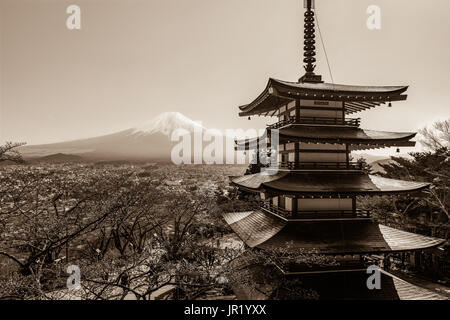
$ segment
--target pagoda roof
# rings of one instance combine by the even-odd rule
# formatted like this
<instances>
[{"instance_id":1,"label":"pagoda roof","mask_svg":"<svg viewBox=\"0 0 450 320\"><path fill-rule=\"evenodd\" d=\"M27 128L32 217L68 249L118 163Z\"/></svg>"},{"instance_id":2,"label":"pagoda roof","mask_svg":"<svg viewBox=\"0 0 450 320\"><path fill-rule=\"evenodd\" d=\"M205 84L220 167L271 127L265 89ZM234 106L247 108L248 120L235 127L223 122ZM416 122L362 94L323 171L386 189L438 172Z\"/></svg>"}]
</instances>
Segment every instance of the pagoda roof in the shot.
<instances>
[{"instance_id":1,"label":"pagoda roof","mask_svg":"<svg viewBox=\"0 0 450 320\"><path fill-rule=\"evenodd\" d=\"M322 143L347 143L353 145L350 149L353 150L368 149L376 147L395 146L410 147L414 147L416 143L410 140L415 137L417 133L411 132L390 132L370 130L358 128L345 128L322 126L315 127L299 125L290 125L279 130L279 143L295 142ZM268 134L266 133L258 138L253 138L245 140L236 140L237 148L247 150L252 149L256 149L258 140L263 142Z\"/></svg>"},{"instance_id":2,"label":"pagoda roof","mask_svg":"<svg viewBox=\"0 0 450 320\"><path fill-rule=\"evenodd\" d=\"M287 221L262 209L254 212L234 213L224 213L224 218L236 234L250 247L255 247L268 250L282 247L292 251L305 250L315 251L321 254L342 255L383 253L421 250L436 247L443 244L445 240L425 236L407 232L381 225L372 220L327 220Z\"/></svg>"},{"instance_id":3,"label":"pagoda roof","mask_svg":"<svg viewBox=\"0 0 450 320\"><path fill-rule=\"evenodd\" d=\"M380 272L380 280L381 288L378 290L372 290L367 287L368 270L358 270L343 272L337 272L295 275L289 276L301 281L303 288L312 290L318 294L318 299L328 301L335 300L368 301L425 300L449 300L448 295L442 294L415 284L409 282L381 269ZM280 300L285 299L292 299L292 292L284 289L275 281L268 283L264 277L271 266L248 265L246 269L253 282L254 286L242 285L234 285L233 290L239 300L273 300L276 293L276 299Z\"/></svg>"},{"instance_id":4,"label":"pagoda roof","mask_svg":"<svg viewBox=\"0 0 450 320\"><path fill-rule=\"evenodd\" d=\"M319 127L294 126L280 129L280 134L286 137L298 138L303 140L314 141L320 140L321 141L330 141L334 142L337 141L354 142L358 143L362 142L379 141L409 140L415 137L417 133L411 132L390 132L370 130L358 128L341 128L321 126Z\"/></svg>"},{"instance_id":5,"label":"pagoda roof","mask_svg":"<svg viewBox=\"0 0 450 320\"><path fill-rule=\"evenodd\" d=\"M287 194L302 194L313 195L318 194L322 195L327 194L347 194L372 195L394 193L404 193L420 191L429 187L429 183L405 181L385 178L377 176L358 173L335 172L331 173L317 172L280 172L273 174L269 171L231 179L232 183L247 190L258 192L264 191Z\"/></svg>"},{"instance_id":6,"label":"pagoda roof","mask_svg":"<svg viewBox=\"0 0 450 320\"><path fill-rule=\"evenodd\" d=\"M408 89L408 86L359 86L322 83L292 82L283 81L270 78L264 91L250 104L239 107L241 111L239 116L264 115L269 115L271 111L276 110L285 104L298 99L308 99L334 101L342 101L346 102L346 114L350 114L372 108L388 102L406 100L407 96L402 94Z\"/></svg>"}]
</instances>

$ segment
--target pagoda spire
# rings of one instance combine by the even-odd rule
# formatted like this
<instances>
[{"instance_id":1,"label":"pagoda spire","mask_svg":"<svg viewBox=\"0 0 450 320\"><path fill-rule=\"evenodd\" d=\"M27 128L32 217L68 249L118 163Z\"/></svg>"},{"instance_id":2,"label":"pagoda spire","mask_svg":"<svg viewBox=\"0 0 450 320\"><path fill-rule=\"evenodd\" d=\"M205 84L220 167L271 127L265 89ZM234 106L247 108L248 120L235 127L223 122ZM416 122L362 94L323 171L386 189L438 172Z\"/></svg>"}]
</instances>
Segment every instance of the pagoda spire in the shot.
<instances>
[{"instance_id":1,"label":"pagoda spire","mask_svg":"<svg viewBox=\"0 0 450 320\"><path fill-rule=\"evenodd\" d=\"M322 82L320 75L316 75L314 72L316 66L315 64L316 60L315 33L315 15L314 11L315 5L315 0L304 0L304 5L306 10L304 16L305 16L304 21L304 56L303 60L304 64L304 68L306 72L304 76L299 79L299 82Z\"/></svg>"}]
</instances>

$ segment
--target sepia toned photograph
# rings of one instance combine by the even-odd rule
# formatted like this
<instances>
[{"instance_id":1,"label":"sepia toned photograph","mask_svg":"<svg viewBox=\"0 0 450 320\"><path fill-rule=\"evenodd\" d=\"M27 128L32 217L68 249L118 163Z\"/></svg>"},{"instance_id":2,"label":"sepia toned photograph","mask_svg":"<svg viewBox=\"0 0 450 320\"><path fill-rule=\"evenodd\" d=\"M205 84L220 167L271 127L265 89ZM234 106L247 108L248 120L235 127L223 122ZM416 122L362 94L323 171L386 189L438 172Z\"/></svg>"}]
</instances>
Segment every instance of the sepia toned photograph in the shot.
<instances>
[{"instance_id":1,"label":"sepia toned photograph","mask_svg":"<svg viewBox=\"0 0 450 320\"><path fill-rule=\"evenodd\" d=\"M96 301L145 302L146 306L173 307L175 318L277 318L280 300L287 301L286 310L317 301L446 301L450 300L450 45L447 34L450 29L450 2L440 0L143 0L0 0L0 301L69 301L79 304Z\"/></svg>"}]
</instances>

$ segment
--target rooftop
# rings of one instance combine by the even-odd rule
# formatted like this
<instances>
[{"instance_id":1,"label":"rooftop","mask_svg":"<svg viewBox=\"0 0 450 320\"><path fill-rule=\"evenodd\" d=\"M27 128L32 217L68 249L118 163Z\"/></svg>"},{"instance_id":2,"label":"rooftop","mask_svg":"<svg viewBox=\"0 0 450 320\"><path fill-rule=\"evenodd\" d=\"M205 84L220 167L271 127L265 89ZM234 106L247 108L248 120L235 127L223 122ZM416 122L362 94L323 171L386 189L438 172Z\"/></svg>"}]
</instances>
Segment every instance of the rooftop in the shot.
<instances>
[{"instance_id":1,"label":"rooftop","mask_svg":"<svg viewBox=\"0 0 450 320\"><path fill-rule=\"evenodd\" d=\"M224 218L236 234L250 247L257 247L263 249L275 249L281 247L287 247L291 250L317 250L320 254L343 255L386 253L419 250L436 247L443 244L445 240L410 233L385 226L371 220L347 220L341 221L333 220L301 221L289 222L265 211L260 210L252 212L224 214Z\"/></svg>"},{"instance_id":2,"label":"rooftop","mask_svg":"<svg viewBox=\"0 0 450 320\"><path fill-rule=\"evenodd\" d=\"M279 143L301 142L312 143L329 143L333 144L340 143L350 144L349 149L350 151L385 147L389 146L414 147L416 143L411 141L417 134L413 132L389 132L363 129L359 128L348 128L324 126L313 127L293 124L290 124L279 129ZM267 133L261 137L235 141L237 150L243 150L256 149L258 146L258 141L266 141Z\"/></svg>"},{"instance_id":3,"label":"rooftop","mask_svg":"<svg viewBox=\"0 0 450 320\"><path fill-rule=\"evenodd\" d=\"M407 96L403 94L408 88L408 86L363 86L345 85L325 83L312 83L290 82L283 81L270 78L264 91L250 104L239 107L241 111L240 116L263 115L274 115L270 113L278 110L281 106L297 99L337 101L344 101L346 114L351 114L378 106L388 102L406 100Z\"/></svg>"},{"instance_id":4,"label":"rooftop","mask_svg":"<svg viewBox=\"0 0 450 320\"><path fill-rule=\"evenodd\" d=\"M339 194L344 195L348 194L367 195L374 195L394 193L404 193L421 191L429 187L429 183L405 181L385 178L377 176L358 173L340 173L336 172L332 173L312 172L305 173L303 172L292 173L288 172L279 172L274 174L260 173L233 178L231 182L240 187L253 191L266 191L281 192L285 194L321 195L332 194Z\"/></svg>"}]
</instances>

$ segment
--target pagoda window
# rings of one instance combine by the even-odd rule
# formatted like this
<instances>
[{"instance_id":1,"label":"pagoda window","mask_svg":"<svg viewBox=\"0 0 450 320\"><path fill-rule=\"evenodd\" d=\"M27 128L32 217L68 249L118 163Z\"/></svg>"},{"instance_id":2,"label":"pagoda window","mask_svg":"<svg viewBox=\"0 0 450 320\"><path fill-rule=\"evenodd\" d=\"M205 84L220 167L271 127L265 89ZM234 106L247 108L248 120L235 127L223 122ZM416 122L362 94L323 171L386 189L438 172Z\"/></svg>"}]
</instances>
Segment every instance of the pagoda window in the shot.
<instances>
[{"instance_id":1,"label":"pagoda window","mask_svg":"<svg viewBox=\"0 0 450 320\"><path fill-rule=\"evenodd\" d=\"M298 209L299 212L324 211L346 211L353 212L353 199L349 198L342 198L344 199L334 198L331 199L327 198L322 199L297 199Z\"/></svg>"},{"instance_id":2,"label":"pagoda window","mask_svg":"<svg viewBox=\"0 0 450 320\"><path fill-rule=\"evenodd\" d=\"M295 143L290 143L286 144L286 150L294 150L295 148Z\"/></svg>"},{"instance_id":3,"label":"pagoda window","mask_svg":"<svg viewBox=\"0 0 450 320\"><path fill-rule=\"evenodd\" d=\"M295 162L295 154L296 153L292 152L290 154L289 152L288 161L291 162Z\"/></svg>"},{"instance_id":4,"label":"pagoda window","mask_svg":"<svg viewBox=\"0 0 450 320\"><path fill-rule=\"evenodd\" d=\"M305 108L309 107L314 108L321 108L326 109L330 108L339 109L343 109L343 102L341 101L333 101L313 100L306 100L302 99L301 101L300 99L300 106Z\"/></svg>"},{"instance_id":5,"label":"pagoda window","mask_svg":"<svg viewBox=\"0 0 450 320\"><path fill-rule=\"evenodd\" d=\"M341 153L332 152L300 152L299 155L299 161L302 162L315 162L322 163L320 162L339 163L346 163L347 161L347 155L345 152Z\"/></svg>"},{"instance_id":6,"label":"pagoda window","mask_svg":"<svg viewBox=\"0 0 450 320\"><path fill-rule=\"evenodd\" d=\"M293 211L293 199L289 197L286 197L285 200L285 207L284 209L291 212Z\"/></svg>"},{"instance_id":7,"label":"pagoda window","mask_svg":"<svg viewBox=\"0 0 450 320\"><path fill-rule=\"evenodd\" d=\"M324 118L330 118L343 119L343 114L344 107L343 102L339 101L326 101L304 100L300 100L300 117L305 117L309 118L313 117Z\"/></svg>"},{"instance_id":8,"label":"pagoda window","mask_svg":"<svg viewBox=\"0 0 450 320\"><path fill-rule=\"evenodd\" d=\"M300 118L310 118L314 117L321 118L331 118L342 119L342 111L334 110L316 110L304 109L300 109Z\"/></svg>"},{"instance_id":9,"label":"pagoda window","mask_svg":"<svg viewBox=\"0 0 450 320\"><path fill-rule=\"evenodd\" d=\"M284 209L286 209L286 197L284 196L279 196L279 200L278 207Z\"/></svg>"},{"instance_id":10,"label":"pagoda window","mask_svg":"<svg viewBox=\"0 0 450 320\"><path fill-rule=\"evenodd\" d=\"M273 199L272 197L272 203L274 207L278 207L279 203L278 199L279 201L278 197L274 197Z\"/></svg>"}]
</instances>

